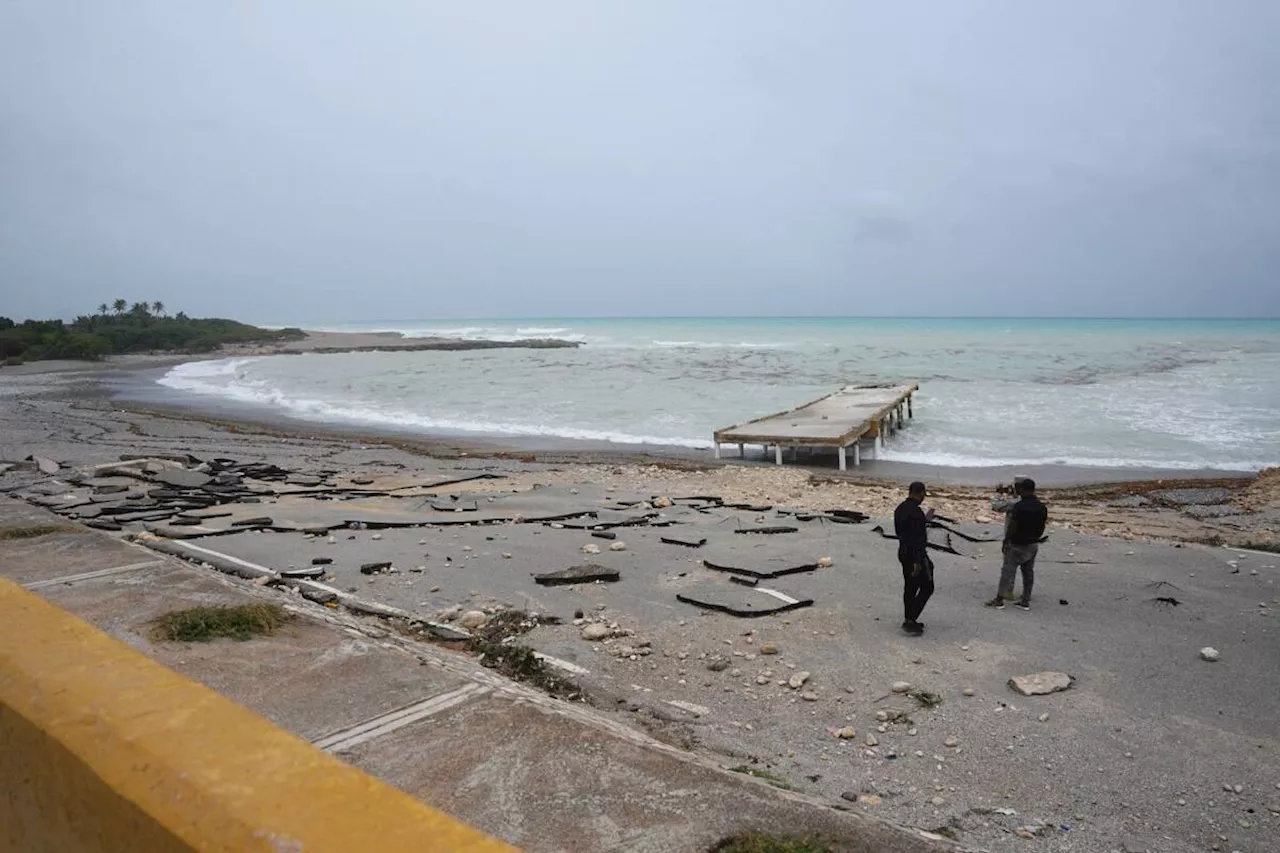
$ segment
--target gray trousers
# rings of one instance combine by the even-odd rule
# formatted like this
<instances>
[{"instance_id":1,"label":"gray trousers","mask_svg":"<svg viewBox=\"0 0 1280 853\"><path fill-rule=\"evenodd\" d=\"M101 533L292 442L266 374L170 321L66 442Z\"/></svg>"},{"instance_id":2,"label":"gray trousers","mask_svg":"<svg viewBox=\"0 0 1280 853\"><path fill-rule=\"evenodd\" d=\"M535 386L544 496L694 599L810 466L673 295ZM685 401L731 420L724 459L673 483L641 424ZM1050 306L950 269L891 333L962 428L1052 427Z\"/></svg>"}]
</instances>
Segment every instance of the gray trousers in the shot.
<instances>
[{"instance_id":1,"label":"gray trousers","mask_svg":"<svg viewBox=\"0 0 1280 853\"><path fill-rule=\"evenodd\" d=\"M1017 570L1021 569L1023 581L1022 601L1029 603L1034 582L1034 566L1038 551L1038 542L1027 545L1009 545L1004 554L999 585L998 596L1005 598L1012 598Z\"/></svg>"}]
</instances>

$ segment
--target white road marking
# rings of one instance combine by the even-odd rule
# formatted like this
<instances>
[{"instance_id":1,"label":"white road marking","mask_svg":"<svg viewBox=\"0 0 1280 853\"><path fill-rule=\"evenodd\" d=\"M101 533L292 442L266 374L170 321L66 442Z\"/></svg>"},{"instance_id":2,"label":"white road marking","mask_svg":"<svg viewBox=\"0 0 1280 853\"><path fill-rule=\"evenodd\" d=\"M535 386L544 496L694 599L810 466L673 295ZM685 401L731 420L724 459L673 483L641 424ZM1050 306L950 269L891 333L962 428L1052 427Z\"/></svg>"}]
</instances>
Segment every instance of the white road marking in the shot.
<instances>
[{"instance_id":1,"label":"white road marking","mask_svg":"<svg viewBox=\"0 0 1280 853\"><path fill-rule=\"evenodd\" d=\"M163 564L164 560L153 560L143 562L56 578L31 582L23 585L25 589L36 590L48 587L111 576Z\"/></svg>"},{"instance_id":2,"label":"white road marking","mask_svg":"<svg viewBox=\"0 0 1280 853\"><path fill-rule=\"evenodd\" d=\"M492 688L474 683L470 683L456 689L412 704L323 737L312 742L315 746L329 752L338 752L381 736L470 700L492 692Z\"/></svg>"}]
</instances>

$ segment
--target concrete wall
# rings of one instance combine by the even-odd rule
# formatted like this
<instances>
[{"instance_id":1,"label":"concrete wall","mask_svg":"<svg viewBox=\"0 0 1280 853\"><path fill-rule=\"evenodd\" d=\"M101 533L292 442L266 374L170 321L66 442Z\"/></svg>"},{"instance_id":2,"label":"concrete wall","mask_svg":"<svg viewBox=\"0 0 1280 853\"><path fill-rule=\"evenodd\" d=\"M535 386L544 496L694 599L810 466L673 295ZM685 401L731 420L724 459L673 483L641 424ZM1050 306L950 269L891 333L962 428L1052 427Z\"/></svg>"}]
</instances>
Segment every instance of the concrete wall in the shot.
<instances>
[{"instance_id":1,"label":"concrete wall","mask_svg":"<svg viewBox=\"0 0 1280 853\"><path fill-rule=\"evenodd\" d=\"M318 750L205 687L180 676L6 580L0 578L0 853L118 853L122 851L270 851L274 853L440 851L484 852L513 850Z\"/></svg>"}]
</instances>

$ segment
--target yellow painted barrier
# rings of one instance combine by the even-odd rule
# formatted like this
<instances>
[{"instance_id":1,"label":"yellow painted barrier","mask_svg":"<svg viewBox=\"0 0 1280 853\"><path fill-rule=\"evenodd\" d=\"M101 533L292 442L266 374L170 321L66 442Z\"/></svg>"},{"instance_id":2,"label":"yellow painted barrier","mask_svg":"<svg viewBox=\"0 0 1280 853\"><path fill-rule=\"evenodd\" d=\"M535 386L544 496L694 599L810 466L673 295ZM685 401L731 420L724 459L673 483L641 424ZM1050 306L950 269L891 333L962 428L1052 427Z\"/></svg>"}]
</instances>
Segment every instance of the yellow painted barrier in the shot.
<instances>
[{"instance_id":1,"label":"yellow painted barrier","mask_svg":"<svg viewBox=\"0 0 1280 853\"><path fill-rule=\"evenodd\" d=\"M0 578L0 851L18 853L157 853L161 851L270 851L274 853L387 853L437 851L488 853L514 850L337 760L202 685L189 681L11 582Z\"/></svg>"}]
</instances>

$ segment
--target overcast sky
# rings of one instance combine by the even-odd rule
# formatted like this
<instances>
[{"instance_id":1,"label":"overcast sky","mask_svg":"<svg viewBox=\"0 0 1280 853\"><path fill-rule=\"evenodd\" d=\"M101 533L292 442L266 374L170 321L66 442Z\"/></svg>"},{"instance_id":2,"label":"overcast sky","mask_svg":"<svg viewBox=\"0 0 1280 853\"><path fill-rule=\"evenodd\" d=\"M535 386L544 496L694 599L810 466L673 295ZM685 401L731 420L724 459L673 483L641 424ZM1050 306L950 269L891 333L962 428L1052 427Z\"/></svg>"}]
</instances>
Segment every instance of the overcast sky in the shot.
<instances>
[{"instance_id":1,"label":"overcast sky","mask_svg":"<svg viewBox=\"0 0 1280 853\"><path fill-rule=\"evenodd\" d=\"M920 0L916 2L655 2L463 2L419 0L228 2L4 0L0 5L0 315L74 315L115 297L164 301L173 310L286 323L449 317L747 315L1280 316L1280 3L1275 0Z\"/></svg>"}]
</instances>

